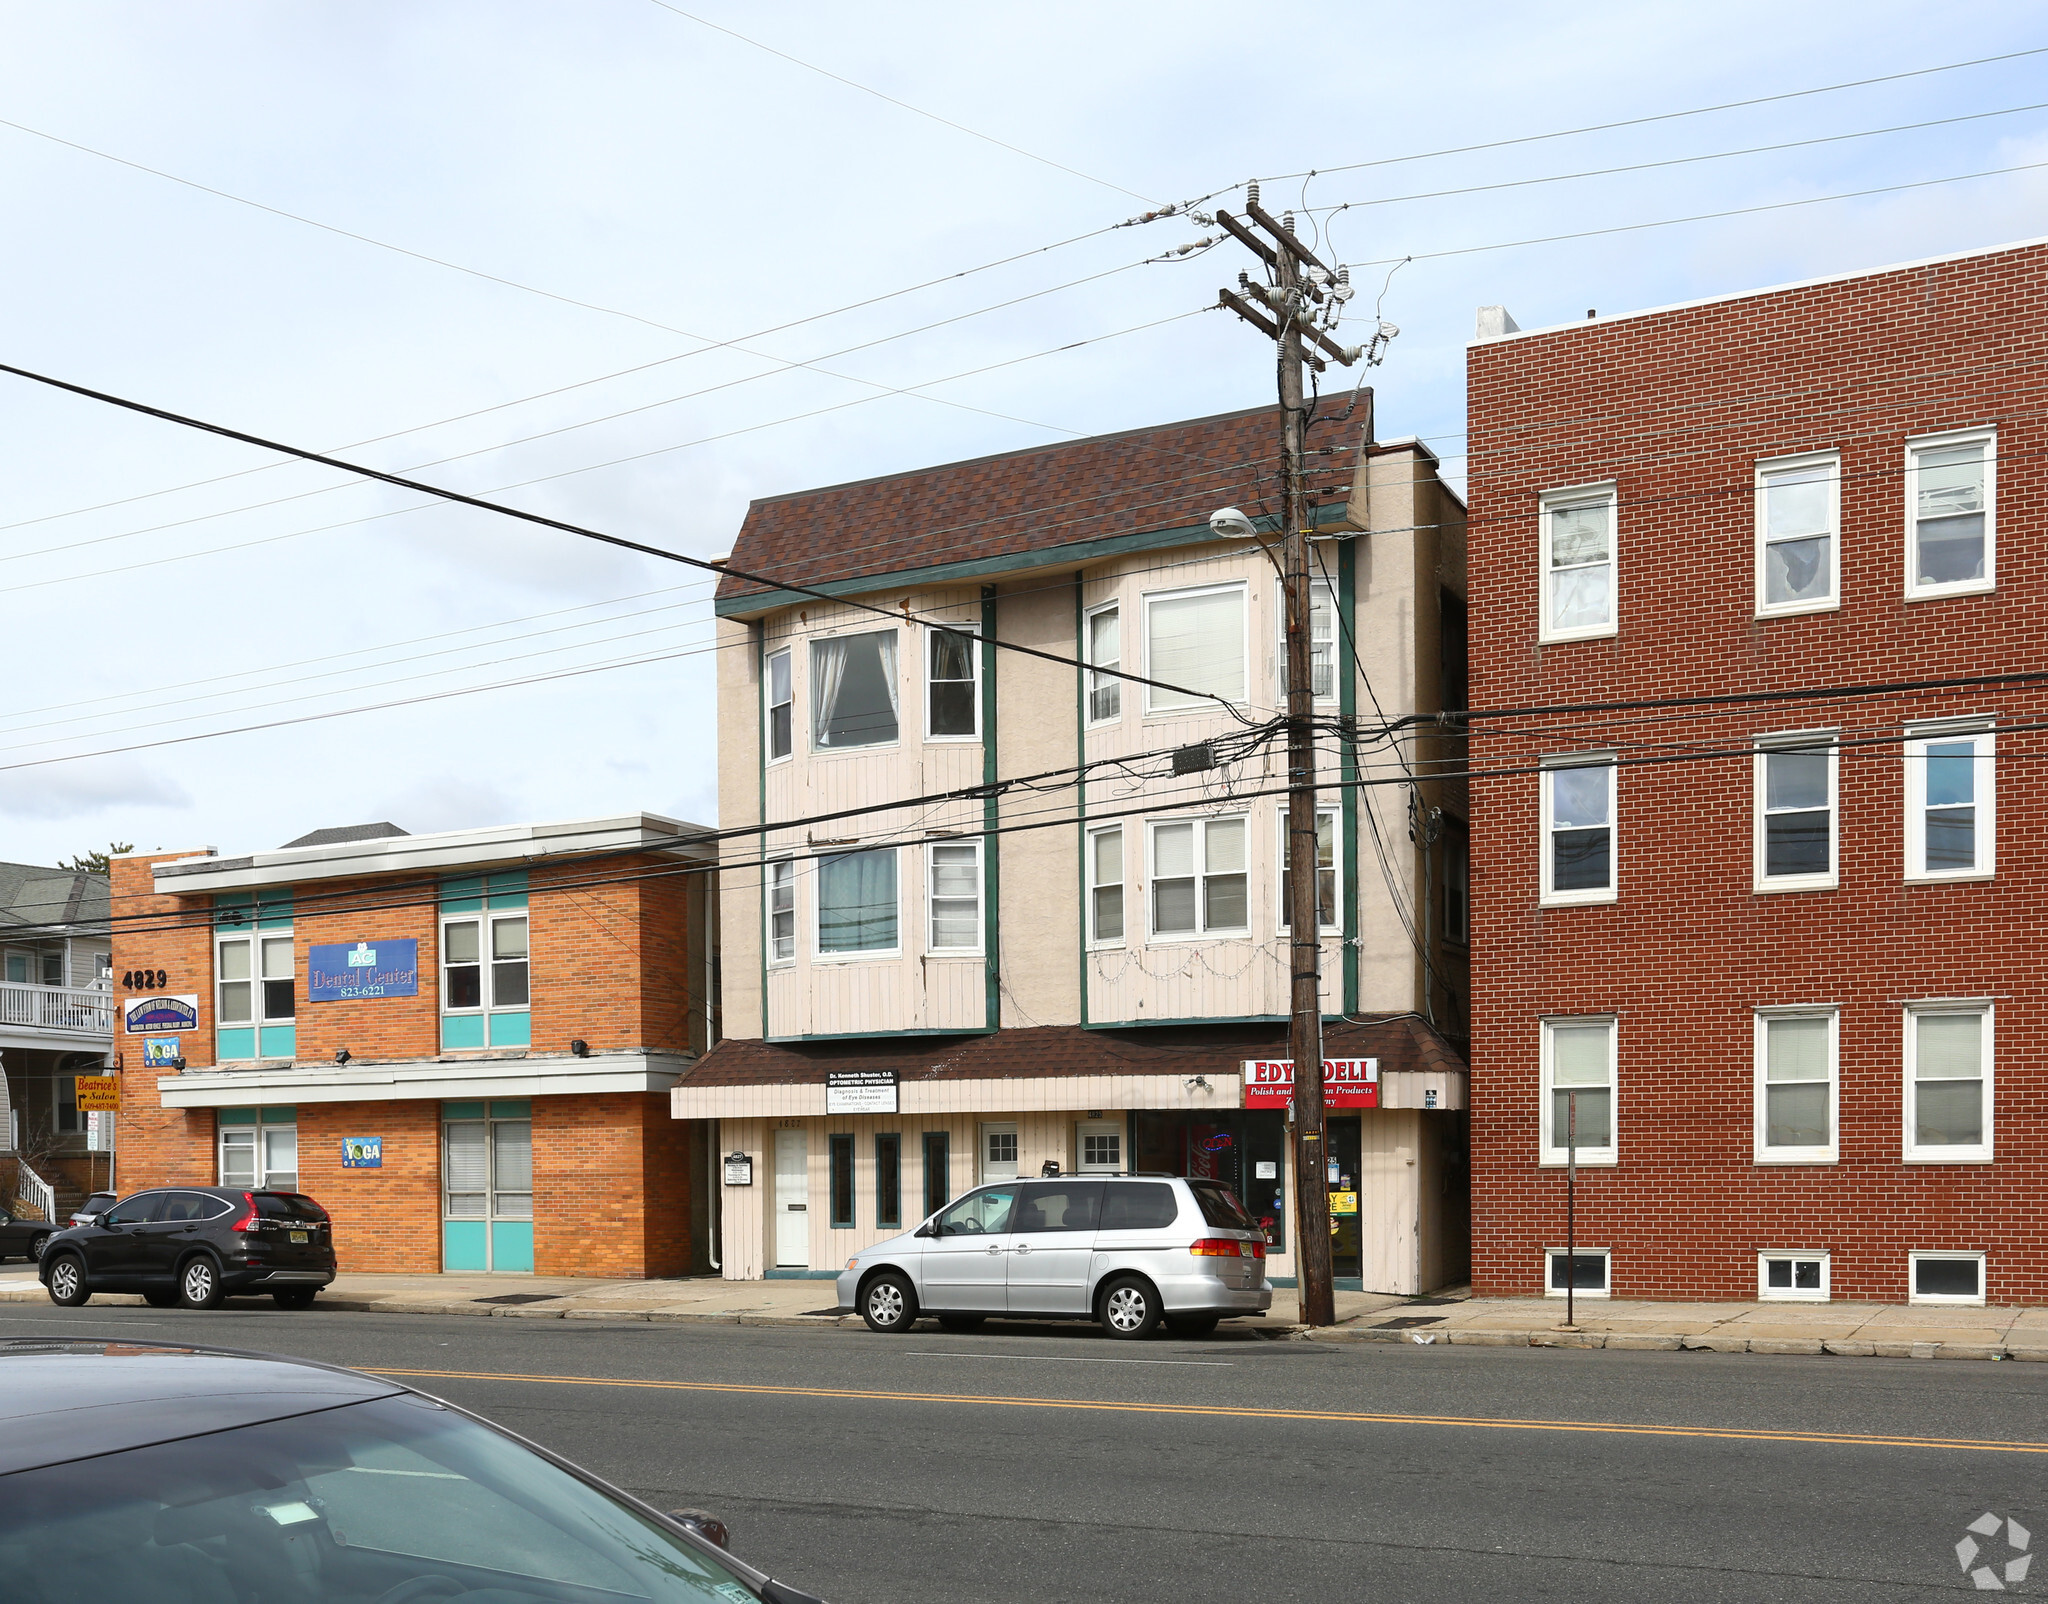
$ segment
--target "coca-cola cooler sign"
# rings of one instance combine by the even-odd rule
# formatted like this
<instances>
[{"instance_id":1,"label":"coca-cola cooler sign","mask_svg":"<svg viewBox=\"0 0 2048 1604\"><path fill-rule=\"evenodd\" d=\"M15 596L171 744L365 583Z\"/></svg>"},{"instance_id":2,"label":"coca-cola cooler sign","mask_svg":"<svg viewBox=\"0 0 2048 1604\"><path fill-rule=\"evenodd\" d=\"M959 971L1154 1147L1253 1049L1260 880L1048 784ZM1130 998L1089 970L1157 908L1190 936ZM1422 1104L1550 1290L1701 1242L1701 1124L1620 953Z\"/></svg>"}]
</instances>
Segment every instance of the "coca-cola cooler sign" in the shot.
<instances>
[{"instance_id":1,"label":"coca-cola cooler sign","mask_svg":"<svg viewBox=\"0 0 2048 1604\"><path fill-rule=\"evenodd\" d=\"M1323 1088L1325 1109L1369 1109L1379 1107L1379 1064L1376 1058L1338 1058L1323 1060ZM1292 1060L1243 1060L1243 1106L1249 1109L1285 1109L1294 1093L1294 1066Z\"/></svg>"}]
</instances>

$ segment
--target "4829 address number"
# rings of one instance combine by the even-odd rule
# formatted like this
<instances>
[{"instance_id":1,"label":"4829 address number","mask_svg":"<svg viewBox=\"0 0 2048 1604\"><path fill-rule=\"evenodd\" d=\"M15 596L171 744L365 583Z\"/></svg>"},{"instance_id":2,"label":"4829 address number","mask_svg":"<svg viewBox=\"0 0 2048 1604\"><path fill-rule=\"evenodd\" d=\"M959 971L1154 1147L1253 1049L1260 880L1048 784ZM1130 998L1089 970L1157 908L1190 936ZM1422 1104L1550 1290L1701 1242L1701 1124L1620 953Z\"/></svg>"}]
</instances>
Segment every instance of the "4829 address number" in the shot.
<instances>
[{"instance_id":1,"label":"4829 address number","mask_svg":"<svg viewBox=\"0 0 2048 1604\"><path fill-rule=\"evenodd\" d=\"M162 969L133 969L122 973L121 984L125 989L147 991L162 990L168 983L167 971Z\"/></svg>"}]
</instances>

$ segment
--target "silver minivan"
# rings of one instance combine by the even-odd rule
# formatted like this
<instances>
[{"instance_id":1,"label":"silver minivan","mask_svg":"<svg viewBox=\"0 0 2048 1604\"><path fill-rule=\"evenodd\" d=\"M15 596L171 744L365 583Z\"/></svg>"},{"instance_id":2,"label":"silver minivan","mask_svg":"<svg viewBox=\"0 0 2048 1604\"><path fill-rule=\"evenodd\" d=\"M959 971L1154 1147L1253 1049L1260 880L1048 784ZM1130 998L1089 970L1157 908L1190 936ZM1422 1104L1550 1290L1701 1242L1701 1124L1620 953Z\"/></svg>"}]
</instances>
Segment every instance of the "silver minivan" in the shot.
<instances>
[{"instance_id":1,"label":"silver minivan","mask_svg":"<svg viewBox=\"0 0 2048 1604\"><path fill-rule=\"evenodd\" d=\"M1162 1323L1176 1335L1205 1335L1225 1316L1262 1314L1270 1308L1274 1289L1264 1276L1267 1238L1223 1182L1172 1177L1071 1175L985 1184L946 1206L911 1231L861 1251L837 1278L839 1303L857 1310L877 1333L903 1333L923 1314L949 1329L971 1328L990 1316L1097 1320L1115 1338L1144 1338Z\"/></svg>"}]
</instances>

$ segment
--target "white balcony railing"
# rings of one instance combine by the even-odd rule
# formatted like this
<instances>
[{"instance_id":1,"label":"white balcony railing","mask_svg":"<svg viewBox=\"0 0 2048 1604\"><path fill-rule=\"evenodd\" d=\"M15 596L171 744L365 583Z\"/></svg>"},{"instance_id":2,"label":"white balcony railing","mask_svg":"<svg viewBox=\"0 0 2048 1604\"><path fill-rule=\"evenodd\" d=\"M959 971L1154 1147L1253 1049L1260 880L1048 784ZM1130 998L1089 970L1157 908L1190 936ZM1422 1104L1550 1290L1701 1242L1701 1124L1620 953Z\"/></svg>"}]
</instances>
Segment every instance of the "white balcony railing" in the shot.
<instances>
[{"instance_id":1,"label":"white balcony railing","mask_svg":"<svg viewBox=\"0 0 2048 1604\"><path fill-rule=\"evenodd\" d=\"M28 1027L110 1039L112 1034L114 1001L109 991L0 982L0 1026Z\"/></svg>"},{"instance_id":2,"label":"white balcony railing","mask_svg":"<svg viewBox=\"0 0 2048 1604\"><path fill-rule=\"evenodd\" d=\"M52 1223L58 1220L55 1189L25 1162L19 1162L18 1167L18 1193L23 1202L38 1210L42 1218Z\"/></svg>"}]
</instances>

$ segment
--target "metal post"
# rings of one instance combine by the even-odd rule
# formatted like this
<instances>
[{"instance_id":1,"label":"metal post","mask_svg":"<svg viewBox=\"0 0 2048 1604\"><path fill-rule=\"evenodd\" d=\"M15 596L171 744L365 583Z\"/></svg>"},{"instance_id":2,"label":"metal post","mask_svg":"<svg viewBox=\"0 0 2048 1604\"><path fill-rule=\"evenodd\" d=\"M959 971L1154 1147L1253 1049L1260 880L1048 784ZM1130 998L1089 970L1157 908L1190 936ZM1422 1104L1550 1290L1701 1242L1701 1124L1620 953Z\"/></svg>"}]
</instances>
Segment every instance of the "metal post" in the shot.
<instances>
[{"instance_id":1,"label":"metal post","mask_svg":"<svg viewBox=\"0 0 2048 1604\"><path fill-rule=\"evenodd\" d=\"M1575 1297L1576 1275L1575 1228L1576 1130L1576 1090L1568 1092L1567 1243L1567 1327L1575 1327Z\"/></svg>"}]
</instances>

